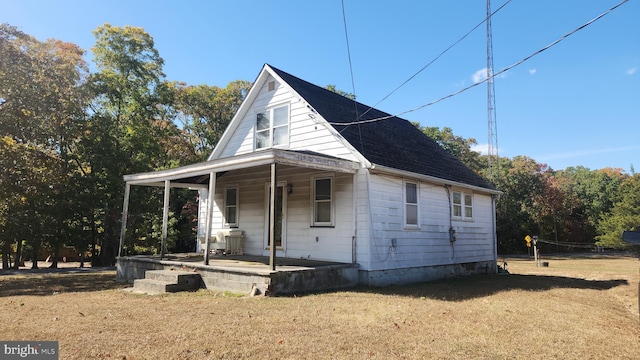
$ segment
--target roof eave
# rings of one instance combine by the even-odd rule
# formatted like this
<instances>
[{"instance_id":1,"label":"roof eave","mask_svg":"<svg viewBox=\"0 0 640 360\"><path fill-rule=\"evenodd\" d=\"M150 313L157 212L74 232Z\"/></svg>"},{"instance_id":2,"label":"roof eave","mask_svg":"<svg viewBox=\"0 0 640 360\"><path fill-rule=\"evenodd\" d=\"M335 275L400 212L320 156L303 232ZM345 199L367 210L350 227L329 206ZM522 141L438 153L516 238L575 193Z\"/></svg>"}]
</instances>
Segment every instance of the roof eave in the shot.
<instances>
[{"instance_id":1,"label":"roof eave","mask_svg":"<svg viewBox=\"0 0 640 360\"><path fill-rule=\"evenodd\" d=\"M177 168L152 172L133 174L123 176L124 181L131 185L161 186L166 181L171 181L216 173L242 169L275 163L327 171L334 171L354 174L361 165L352 161L278 149L270 149L263 151L207 161ZM198 184L193 184L195 188L202 187ZM183 185L183 187L189 187L188 183Z\"/></svg>"},{"instance_id":2,"label":"roof eave","mask_svg":"<svg viewBox=\"0 0 640 360\"><path fill-rule=\"evenodd\" d=\"M371 164L373 165L369 168L371 172L380 171L378 172L394 175L418 179L435 184L453 186L468 189L477 192L487 193L493 195L502 195L501 191L493 189L477 186L455 181L449 180L427 175L412 172L389 167L387 166L376 164Z\"/></svg>"}]
</instances>

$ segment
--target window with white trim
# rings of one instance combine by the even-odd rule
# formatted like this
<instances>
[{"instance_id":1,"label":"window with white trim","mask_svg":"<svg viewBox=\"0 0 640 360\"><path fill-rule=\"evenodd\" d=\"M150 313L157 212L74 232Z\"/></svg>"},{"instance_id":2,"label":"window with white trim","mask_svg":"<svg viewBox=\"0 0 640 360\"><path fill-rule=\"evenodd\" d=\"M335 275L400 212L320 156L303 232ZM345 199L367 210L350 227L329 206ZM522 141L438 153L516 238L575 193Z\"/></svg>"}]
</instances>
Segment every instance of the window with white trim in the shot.
<instances>
[{"instance_id":1,"label":"window with white trim","mask_svg":"<svg viewBox=\"0 0 640 360\"><path fill-rule=\"evenodd\" d=\"M312 226L332 226L334 217L333 212L334 212L333 199L333 177L319 177L313 179L312 183L313 191L312 195L313 211Z\"/></svg>"},{"instance_id":2,"label":"window with white trim","mask_svg":"<svg viewBox=\"0 0 640 360\"><path fill-rule=\"evenodd\" d=\"M225 198L224 221L225 225L232 227L238 227L238 199L239 197L238 186L229 186L225 188Z\"/></svg>"},{"instance_id":3,"label":"window with white trim","mask_svg":"<svg viewBox=\"0 0 640 360\"><path fill-rule=\"evenodd\" d=\"M258 149L288 145L289 141L289 104L275 107L267 109L263 112L258 113L256 116L255 141L255 148Z\"/></svg>"},{"instance_id":4,"label":"window with white trim","mask_svg":"<svg viewBox=\"0 0 640 360\"><path fill-rule=\"evenodd\" d=\"M458 191L453 191L452 205L453 216L458 218L467 219L473 219L473 195L471 194Z\"/></svg>"},{"instance_id":5,"label":"window with white trim","mask_svg":"<svg viewBox=\"0 0 640 360\"><path fill-rule=\"evenodd\" d=\"M410 227L418 227L418 185L415 183L405 182L404 190L405 196L405 226Z\"/></svg>"}]
</instances>

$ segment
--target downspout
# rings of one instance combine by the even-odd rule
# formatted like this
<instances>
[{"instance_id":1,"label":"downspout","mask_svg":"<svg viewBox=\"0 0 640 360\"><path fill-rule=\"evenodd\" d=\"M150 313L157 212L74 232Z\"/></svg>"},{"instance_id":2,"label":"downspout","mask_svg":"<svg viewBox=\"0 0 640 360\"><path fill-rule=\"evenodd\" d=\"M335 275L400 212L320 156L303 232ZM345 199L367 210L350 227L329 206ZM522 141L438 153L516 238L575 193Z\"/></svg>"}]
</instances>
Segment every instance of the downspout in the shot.
<instances>
[{"instance_id":1,"label":"downspout","mask_svg":"<svg viewBox=\"0 0 640 360\"><path fill-rule=\"evenodd\" d=\"M492 202L491 200L492 206L492 238L493 254L494 260L493 269L494 273L498 273L497 264L497 228L496 221L497 223L496 214L496 206L497 198L496 194L491 196Z\"/></svg>"},{"instance_id":2,"label":"downspout","mask_svg":"<svg viewBox=\"0 0 640 360\"><path fill-rule=\"evenodd\" d=\"M449 224L450 226L448 231L450 244L452 249L452 250L451 260L452 264L455 257L455 248L454 243L456 238L455 237L455 230L453 227L453 220L452 205L450 189L450 185L444 185L446 192L448 200L449 214Z\"/></svg>"},{"instance_id":3,"label":"downspout","mask_svg":"<svg viewBox=\"0 0 640 360\"><path fill-rule=\"evenodd\" d=\"M352 194L353 198L352 203L353 201L353 224L352 247L352 264L357 264L357 251L356 244L357 238L358 216L358 203L357 180L357 171L353 176Z\"/></svg>"}]
</instances>

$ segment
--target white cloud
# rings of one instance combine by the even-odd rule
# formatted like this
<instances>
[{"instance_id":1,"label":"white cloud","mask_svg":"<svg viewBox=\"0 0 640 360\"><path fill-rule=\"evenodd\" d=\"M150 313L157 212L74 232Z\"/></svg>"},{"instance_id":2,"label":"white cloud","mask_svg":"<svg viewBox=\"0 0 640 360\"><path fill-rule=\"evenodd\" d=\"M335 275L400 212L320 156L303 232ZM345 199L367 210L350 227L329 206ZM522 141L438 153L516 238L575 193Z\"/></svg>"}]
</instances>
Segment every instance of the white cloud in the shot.
<instances>
[{"instance_id":1,"label":"white cloud","mask_svg":"<svg viewBox=\"0 0 640 360\"><path fill-rule=\"evenodd\" d=\"M534 69L530 69L529 72L532 76L533 75L536 74L537 70L538 69L532 68Z\"/></svg>"},{"instance_id":2,"label":"white cloud","mask_svg":"<svg viewBox=\"0 0 640 360\"><path fill-rule=\"evenodd\" d=\"M471 146L470 150L476 152L480 153L480 154L484 155L488 154L488 144L477 144L472 146Z\"/></svg>"},{"instance_id":3,"label":"white cloud","mask_svg":"<svg viewBox=\"0 0 640 360\"><path fill-rule=\"evenodd\" d=\"M470 150L476 152L480 153L482 155L488 155L489 146L488 142L483 144L477 144L470 147ZM497 148L493 150L495 154L499 154L500 150L501 149Z\"/></svg>"},{"instance_id":4,"label":"white cloud","mask_svg":"<svg viewBox=\"0 0 640 360\"><path fill-rule=\"evenodd\" d=\"M632 75L636 73L638 69L636 68L638 67L635 67L628 69L626 72L627 75Z\"/></svg>"},{"instance_id":5,"label":"white cloud","mask_svg":"<svg viewBox=\"0 0 640 360\"><path fill-rule=\"evenodd\" d=\"M488 77L487 73L491 74L491 71L488 71L488 68L483 68L477 71L471 76L472 78L473 83L477 83L485 81ZM508 74L506 72L500 74L496 76L496 78L500 78L502 79L507 78Z\"/></svg>"},{"instance_id":6,"label":"white cloud","mask_svg":"<svg viewBox=\"0 0 640 360\"><path fill-rule=\"evenodd\" d=\"M488 70L487 68L483 68L477 71L472 75L472 79L474 83L477 83L483 81L487 79L487 74Z\"/></svg>"}]
</instances>

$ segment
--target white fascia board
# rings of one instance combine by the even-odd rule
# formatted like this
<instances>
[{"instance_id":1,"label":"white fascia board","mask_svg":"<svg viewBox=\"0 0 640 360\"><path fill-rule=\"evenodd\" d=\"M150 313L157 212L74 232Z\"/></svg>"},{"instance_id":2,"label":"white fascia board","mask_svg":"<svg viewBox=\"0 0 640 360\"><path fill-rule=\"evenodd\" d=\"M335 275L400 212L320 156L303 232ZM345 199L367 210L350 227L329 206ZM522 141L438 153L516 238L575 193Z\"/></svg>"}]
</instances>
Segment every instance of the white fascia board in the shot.
<instances>
[{"instance_id":1,"label":"white fascia board","mask_svg":"<svg viewBox=\"0 0 640 360\"><path fill-rule=\"evenodd\" d=\"M169 181L191 177L252 167L277 163L300 167L349 173L355 173L360 166L357 162L345 160L275 149L246 154L189 165L177 168L152 172L124 175L124 181L132 185L164 186L164 181ZM207 188L197 184L173 183L173 187L180 187Z\"/></svg>"},{"instance_id":2,"label":"white fascia board","mask_svg":"<svg viewBox=\"0 0 640 360\"><path fill-rule=\"evenodd\" d=\"M170 185L171 188L180 188L192 190L209 189L207 184L183 183L171 182ZM143 182L131 181L128 183L131 185L147 186L158 187L164 187L165 185L164 181L147 182L141 181Z\"/></svg>"},{"instance_id":3,"label":"white fascia board","mask_svg":"<svg viewBox=\"0 0 640 360\"><path fill-rule=\"evenodd\" d=\"M347 160L335 158L331 158L301 153L282 151L275 150L277 154L276 162L279 164L283 164L295 166L299 166L321 170L332 171L355 174L360 167L359 163Z\"/></svg>"},{"instance_id":4,"label":"white fascia board","mask_svg":"<svg viewBox=\"0 0 640 360\"><path fill-rule=\"evenodd\" d=\"M453 186L473 190L473 191L487 193L493 195L502 195L501 191L476 186L458 182L435 177L416 173L397 169L377 164L373 164L370 168L370 172L374 173L377 171L388 174L417 179L436 184Z\"/></svg>"},{"instance_id":5,"label":"white fascia board","mask_svg":"<svg viewBox=\"0 0 640 360\"><path fill-rule=\"evenodd\" d=\"M177 168L153 172L124 175L124 180L131 184L151 183L156 181L173 180L208 174L212 172L220 172L243 168L250 166L256 166L264 164L269 164L273 162L273 154L270 152L264 152L258 154L254 153L209 161L198 163Z\"/></svg>"}]
</instances>

